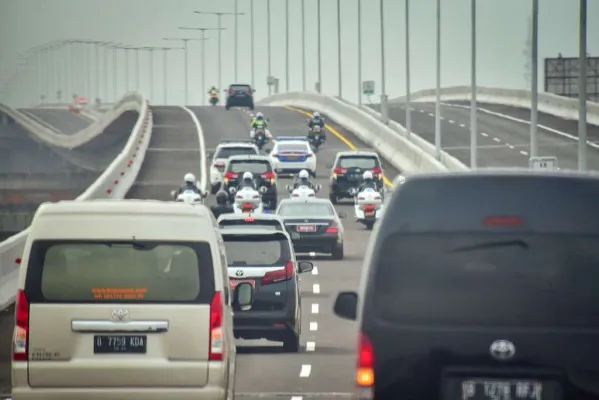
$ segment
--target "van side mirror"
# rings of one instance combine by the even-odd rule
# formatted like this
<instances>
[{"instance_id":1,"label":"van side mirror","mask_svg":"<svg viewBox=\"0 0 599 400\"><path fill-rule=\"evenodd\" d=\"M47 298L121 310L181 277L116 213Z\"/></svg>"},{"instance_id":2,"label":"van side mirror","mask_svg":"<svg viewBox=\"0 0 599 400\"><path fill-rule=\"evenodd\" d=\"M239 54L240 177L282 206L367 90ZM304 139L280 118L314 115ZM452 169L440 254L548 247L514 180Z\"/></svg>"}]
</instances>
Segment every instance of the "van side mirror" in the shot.
<instances>
[{"instance_id":1,"label":"van side mirror","mask_svg":"<svg viewBox=\"0 0 599 400\"><path fill-rule=\"evenodd\" d=\"M358 296L356 292L340 292L337 297L334 304L334 312L338 317L350 320L356 320L357 316Z\"/></svg>"},{"instance_id":2,"label":"van side mirror","mask_svg":"<svg viewBox=\"0 0 599 400\"><path fill-rule=\"evenodd\" d=\"M302 273L309 272L313 270L313 264L312 262L304 261L300 261L298 264L298 269L300 274Z\"/></svg>"},{"instance_id":3,"label":"van side mirror","mask_svg":"<svg viewBox=\"0 0 599 400\"><path fill-rule=\"evenodd\" d=\"M251 309L253 301L254 290L250 283L245 282L239 284L235 289L235 300L241 309L245 311Z\"/></svg>"}]
</instances>

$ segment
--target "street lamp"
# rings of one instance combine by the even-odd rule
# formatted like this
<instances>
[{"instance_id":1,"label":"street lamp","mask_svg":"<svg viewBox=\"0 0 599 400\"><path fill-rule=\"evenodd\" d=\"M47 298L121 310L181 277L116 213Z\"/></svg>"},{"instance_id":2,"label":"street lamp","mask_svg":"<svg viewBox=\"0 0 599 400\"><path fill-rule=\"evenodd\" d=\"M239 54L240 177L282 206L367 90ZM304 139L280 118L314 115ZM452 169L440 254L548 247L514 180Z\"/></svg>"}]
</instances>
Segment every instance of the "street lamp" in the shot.
<instances>
[{"instance_id":1,"label":"street lamp","mask_svg":"<svg viewBox=\"0 0 599 400\"><path fill-rule=\"evenodd\" d=\"M162 40L169 41L178 41L183 42L184 58L184 68L185 100L185 104L189 104L189 99L188 92L189 94L188 75L188 41L204 41L200 38L177 38L167 37Z\"/></svg>"},{"instance_id":2,"label":"street lamp","mask_svg":"<svg viewBox=\"0 0 599 400\"><path fill-rule=\"evenodd\" d=\"M197 14L212 15L217 15L217 29L219 29L218 40L219 54L218 59L218 69L219 91L222 87L222 52L221 54L222 48L221 34L222 22L222 16L229 15L235 16L235 41L234 50L235 54L234 77L235 82L237 82L238 62L237 64L238 56L238 44L237 40L238 24L237 16L246 14L237 12L237 0L235 0L235 12L215 12L195 11L193 12Z\"/></svg>"},{"instance_id":3,"label":"street lamp","mask_svg":"<svg viewBox=\"0 0 599 400\"><path fill-rule=\"evenodd\" d=\"M163 50L163 80L164 100L164 104L167 105L168 103L168 62L167 55L168 51L175 50L184 50L184 48L182 47L162 47L159 49Z\"/></svg>"},{"instance_id":4,"label":"street lamp","mask_svg":"<svg viewBox=\"0 0 599 400\"><path fill-rule=\"evenodd\" d=\"M580 0L579 19L579 83L578 87L579 105L579 118L578 125L579 143L578 166L579 170L583 171L587 169L587 93L587 0Z\"/></svg>"},{"instance_id":5,"label":"street lamp","mask_svg":"<svg viewBox=\"0 0 599 400\"><path fill-rule=\"evenodd\" d=\"M202 66L201 79L201 85L203 93L206 91L205 77L205 73L206 69L205 64L206 59L205 56L205 42L208 38L205 37L205 32L210 30L214 30L219 31L223 30L225 28L214 28L192 27L179 27L180 30L195 30L201 32L201 36L200 40L202 41L201 46L201 62ZM205 96L202 96L202 105L205 105Z\"/></svg>"}]
</instances>

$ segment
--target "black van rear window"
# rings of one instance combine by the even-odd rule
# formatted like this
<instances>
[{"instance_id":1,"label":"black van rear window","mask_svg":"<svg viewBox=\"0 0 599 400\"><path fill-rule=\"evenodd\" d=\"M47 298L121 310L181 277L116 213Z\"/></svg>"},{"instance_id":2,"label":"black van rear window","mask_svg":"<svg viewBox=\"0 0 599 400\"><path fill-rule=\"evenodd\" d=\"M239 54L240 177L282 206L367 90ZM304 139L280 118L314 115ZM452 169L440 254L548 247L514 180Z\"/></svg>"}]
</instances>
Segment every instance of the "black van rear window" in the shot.
<instances>
[{"instance_id":1,"label":"black van rear window","mask_svg":"<svg viewBox=\"0 0 599 400\"><path fill-rule=\"evenodd\" d=\"M342 156L338 159L337 168L352 168L371 169L380 168L380 164L378 158L374 156L357 155L355 156Z\"/></svg>"},{"instance_id":2,"label":"black van rear window","mask_svg":"<svg viewBox=\"0 0 599 400\"><path fill-rule=\"evenodd\" d=\"M229 172L238 173L243 173L248 171L254 174L264 174L272 172L271 166L269 162L265 160L245 160L241 161L229 161Z\"/></svg>"},{"instance_id":3,"label":"black van rear window","mask_svg":"<svg viewBox=\"0 0 599 400\"><path fill-rule=\"evenodd\" d=\"M32 302L83 302L120 303L124 302L143 303L154 302L165 303L210 302L214 289L213 265L209 243L172 243L137 241L133 242L105 241L88 242L78 241L38 241L33 244L28 269L26 284L26 290Z\"/></svg>"}]
</instances>

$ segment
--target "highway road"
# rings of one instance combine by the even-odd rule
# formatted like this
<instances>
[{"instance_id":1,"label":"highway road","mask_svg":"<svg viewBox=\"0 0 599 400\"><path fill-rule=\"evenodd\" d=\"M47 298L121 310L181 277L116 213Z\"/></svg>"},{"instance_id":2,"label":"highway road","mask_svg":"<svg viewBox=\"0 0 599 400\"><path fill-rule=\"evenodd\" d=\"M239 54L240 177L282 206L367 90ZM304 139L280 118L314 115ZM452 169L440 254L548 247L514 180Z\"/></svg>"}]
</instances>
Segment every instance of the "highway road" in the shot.
<instances>
[{"instance_id":1,"label":"highway road","mask_svg":"<svg viewBox=\"0 0 599 400\"><path fill-rule=\"evenodd\" d=\"M363 257L370 232L348 218L344 224L346 230L345 261L331 261L323 258L314 260L316 267L313 273L301 278L303 317L302 349L299 354L281 353L279 344L262 341L238 341L239 352L237 385L238 398L287 399L295 398L328 399L346 397L353 386L356 336L354 324L337 318L331 313L334 296L341 290L357 288ZM180 107L153 107L155 125L151 142L138 180L128 195L129 198L146 198L168 200L170 191L180 185L186 172L193 172L199 179L202 168L200 154L200 141L192 117ZM215 148L221 139L248 139L250 115L242 110L225 111L223 107L190 107L191 112L200 120L207 149ZM297 111L272 107L256 108L271 119L272 135L304 135L306 130L305 125L306 116ZM347 145L330 133L326 144L318 154L318 182L324 187L320 196L328 197L327 187L329 170L324 165L332 163L335 152L349 149ZM333 129L359 148L366 146L345 130L332 123ZM288 180L279 178L279 195L282 199L289 194L283 189ZM385 165L388 178L393 179L397 172ZM340 205L338 209L343 209L351 216L350 205Z\"/></svg>"},{"instance_id":2,"label":"highway road","mask_svg":"<svg viewBox=\"0 0 599 400\"><path fill-rule=\"evenodd\" d=\"M90 125L93 122L89 118L76 114L64 109L34 108L36 109L22 109L18 110L35 119L41 121L45 124L64 134L71 135L80 131Z\"/></svg>"},{"instance_id":3,"label":"highway road","mask_svg":"<svg viewBox=\"0 0 599 400\"><path fill-rule=\"evenodd\" d=\"M510 166L527 167L529 158L530 132L530 111L517 108L497 105L479 104L478 121L478 167L503 167ZM577 122L562 119L542 113L539 116L538 142L539 156L556 156L561 169L577 169ZM451 104L445 102L441 108L441 116L442 148L465 164L470 166L470 110L467 103L455 102ZM412 128L414 132L434 144L435 120L435 103L412 103ZM390 104L390 118L405 126L405 104ZM599 144L588 148L588 168L594 170L599 170ZM589 125L589 140L599 140L599 127ZM376 104L375 109L380 109Z\"/></svg>"}]
</instances>

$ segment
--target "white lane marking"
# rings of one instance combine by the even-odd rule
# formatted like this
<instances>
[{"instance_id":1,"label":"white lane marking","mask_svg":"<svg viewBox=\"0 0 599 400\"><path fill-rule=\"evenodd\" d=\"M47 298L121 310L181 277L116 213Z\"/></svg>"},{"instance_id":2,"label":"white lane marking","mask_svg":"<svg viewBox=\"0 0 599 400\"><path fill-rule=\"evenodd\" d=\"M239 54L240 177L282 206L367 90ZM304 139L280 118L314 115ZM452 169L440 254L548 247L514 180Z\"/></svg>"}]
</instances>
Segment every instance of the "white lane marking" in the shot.
<instances>
[{"instance_id":1,"label":"white lane marking","mask_svg":"<svg viewBox=\"0 0 599 400\"><path fill-rule=\"evenodd\" d=\"M488 134L484 132L481 132L480 134L485 137L488 137Z\"/></svg>"},{"instance_id":2,"label":"white lane marking","mask_svg":"<svg viewBox=\"0 0 599 400\"><path fill-rule=\"evenodd\" d=\"M313 293L315 294L319 294L320 292L320 285L316 283L314 284L313 285Z\"/></svg>"},{"instance_id":3,"label":"white lane marking","mask_svg":"<svg viewBox=\"0 0 599 400\"><path fill-rule=\"evenodd\" d=\"M449 124L450 123L452 124L456 122L453 120L449 120Z\"/></svg>"},{"instance_id":4,"label":"white lane marking","mask_svg":"<svg viewBox=\"0 0 599 400\"><path fill-rule=\"evenodd\" d=\"M426 111L422 109L421 109L419 110L418 111L418 112L423 113L427 112Z\"/></svg>"},{"instance_id":5,"label":"white lane marking","mask_svg":"<svg viewBox=\"0 0 599 400\"><path fill-rule=\"evenodd\" d=\"M312 271L312 275L318 275L318 267L316 266L314 266Z\"/></svg>"},{"instance_id":6,"label":"white lane marking","mask_svg":"<svg viewBox=\"0 0 599 400\"><path fill-rule=\"evenodd\" d=\"M311 365L309 364L303 364L301 367L300 373L299 376L305 378L309 377L311 373Z\"/></svg>"},{"instance_id":7,"label":"white lane marking","mask_svg":"<svg viewBox=\"0 0 599 400\"><path fill-rule=\"evenodd\" d=\"M306 344L306 351L311 352L315 351L315 349L316 343L313 341L308 341Z\"/></svg>"},{"instance_id":8,"label":"white lane marking","mask_svg":"<svg viewBox=\"0 0 599 400\"><path fill-rule=\"evenodd\" d=\"M293 396L292 395L291 400L303 400L303 396Z\"/></svg>"},{"instance_id":9,"label":"white lane marking","mask_svg":"<svg viewBox=\"0 0 599 400\"><path fill-rule=\"evenodd\" d=\"M317 303L313 303L311 306L311 312L314 314L318 314L319 312L319 304Z\"/></svg>"},{"instance_id":10,"label":"white lane marking","mask_svg":"<svg viewBox=\"0 0 599 400\"><path fill-rule=\"evenodd\" d=\"M477 110L484 113L516 122L525 124L530 125L530 121L525 120L514 117L496 112L492 111L482 108L477 108ZM537 124L537 127L541 129L558 135L572 140L578 141L580 139L578 137L552 128L541 124ZM442 105L450 107L461 108L469 109L469 106L465 106L448 103L441 103ZM592 142L587 140L587 145L594 148L599 149L599 144Z\"/></svg>"},{"instance_id":11,"label":"white lane marking","mask_svg":"<svg viewBox=\"0 0 599 400\"><path fill-rule=\"evenodd\" d=\"M311 331L317 331L318 329L318 323L316 322L310 322L309 329Z\"/></svg>"},{"instance_id":12,"label":"white lane marking","mask_svg":"<svg viewBox=\"0 0 599 400\"><path fill-rule=\"evenodd\" d=\"M507 145L510 149L514 149L514 146L508 143L506 143L506 147Z\"/></svg>"},{"instance_id":13,"label":"white lane marking","mask_svg":"<svg viewBox=\"0 0 599 400\"><path fill-rule=\"evenodd\" d=\"M196 128L198 136L199 142L200 164L200 184L201 188L205 190L207 183L207 174L206 153L205 148L206 150L204 134L201 125L196 115L189 108L185 106L180 107L189 114Z\"/></svg>"},{"instance_id":14,"label":"white lane marking","mask_svg":"<svg viewBox=\"0 0 599 400\"><path fill-rule=\"evenodd\" d=\"M529 154L525 151L521 151L519 152L523 155L527 155Z\"/></svg>"},{"instance_id":15,"label":"white lane marking","mask_svg":"<svg viewBox=\"0 0 599 400\"><path fill-rule=\"evenodd\" d=\"M465 128L465 124L460 123L459 126L463 128Z\"/></svg>"},{"instance_id":16,"label":"white lane marking","mask_svg":"<svg viewBox=\"0 0 599 400\"><path fill-rule=\"evenodd\" d=\"M434 117L434 114L432 113L428 113L429 116Z\"/></svg>"},{"instance_id":17,"label":"white lane marking","mask_svg":"<svg viewBox=\"0 0 599 400\"><path fill-rule=\"evenodd\" d=\"M496 138L493 138L494 141L499 143L500 141L500 139L495 137Z\"/></svg>"}]
</instances>

